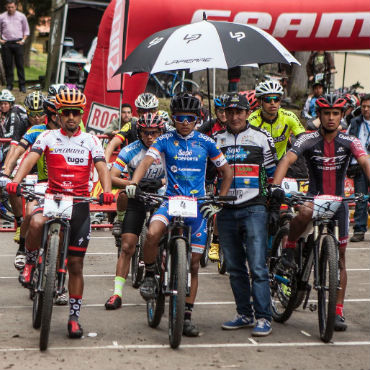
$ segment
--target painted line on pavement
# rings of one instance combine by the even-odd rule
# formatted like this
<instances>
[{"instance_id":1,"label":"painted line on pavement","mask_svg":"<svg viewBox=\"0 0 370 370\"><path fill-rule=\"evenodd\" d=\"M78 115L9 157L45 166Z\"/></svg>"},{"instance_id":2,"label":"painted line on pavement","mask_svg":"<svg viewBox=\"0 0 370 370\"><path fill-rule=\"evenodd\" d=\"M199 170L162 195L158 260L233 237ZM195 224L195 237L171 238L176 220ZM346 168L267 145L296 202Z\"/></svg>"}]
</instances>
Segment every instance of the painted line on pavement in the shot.
<instances>
[{"instance_id":1,"label":"painted line on pavement","mask_svg":"<svg viewBox=\"0 0 370 370\"><path fill-rule=\"evenodd\" d=\"M212 349L219 348L236 348L259 347L309 347L328 346L332 347L339 346L370 346L370 341L348 341L346 342L334 342L330 343L318 342L309 342L275 343L215 343L193 344L184 344L180 345L180 349L187 349L208 348ZM112 350L121 350L140 349L144 350L159 349L171 349L169 345L152 344L142 345L128 344L130 345L122 345L118 344L103 346L77 346L79 347L64 346L48 347L48 351L72 351L79 350L77 351ZM31 347L23 348L18 347L14 348L0 348L0 352L10 352L39 351L39 347Z\"/></svg>"}]
</instances>

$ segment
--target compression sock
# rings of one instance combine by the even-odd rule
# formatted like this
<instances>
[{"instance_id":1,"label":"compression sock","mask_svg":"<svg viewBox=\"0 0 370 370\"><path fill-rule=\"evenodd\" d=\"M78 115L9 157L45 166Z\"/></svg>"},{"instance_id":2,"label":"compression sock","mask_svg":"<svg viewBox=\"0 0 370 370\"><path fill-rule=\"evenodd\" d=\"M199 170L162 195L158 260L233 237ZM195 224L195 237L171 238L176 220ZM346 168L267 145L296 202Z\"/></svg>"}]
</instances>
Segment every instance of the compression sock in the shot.
<instances>
[{"instance_id":1,"label":"compression sock","mask_svg":"<svg viewBox=\"0 0 370 370\"><path fill-rule=\"evenodd\" d=\"M26 263L29 264L35 265L36 263L37 258L38 254L38 249L37 249L30 251L26 248L25 250L26 254Z\"/></svg>"},{"instance_id":2,"label":"compression sock","mask_svg":"<svg viewBox=\"0 0 370 370\"><path fill-rule=\"evenodd\" d=\"M336 315L344 316L343 315L343 304L337 304L336 307Z\"/></svg>"},{"instance_id":3,"label":"compression sock","mask_svg":"<svg viewBox=\"0 0 370 370\"><path fill-rule=\"evenodd\" d=\"M123 287L125 283L126 279L122 278L124 277L116 276L114 282L114 295L117 295L122 298L122 295Z\"/></svg>"},{"instance_id":4,"label":"compression sock","mask_svg":"<svg viewBox=\"0 0 370 370\"><path fill-rule=\"evenodd\" d=\"M154 277L155 273L155 263L151 263L149 264L145 264L145 277Z\"/></svg>"},{"instance_id":5,"label":"compression sock","mask_svg":"<svg viewBox=\"0 0 370 370\"><path fill-rule=\"evenodd\" d=\"M213 233L212 242L212 243L219 244L219 236L214 234Z\"/></svg>"},{"instance_id":6,"label":"compression sock","mask_svg":"<svg viewBox=\"0 0 370 370\"><path fill-rule=\"evenodd\" d=\"M20 237L20 239L18 251L21 252L25 252L25 239L24 237Z\"/></svg>"},{"instance_id":7,"label":"compression sock","mask_svg":"<svg viewBox=\"0 0 370 370\"><path fill-rule=\"evenodd\" d=\"M185 303L185 309L184 320L191 320L191 316L194 305L194 304L189 303Z\"/></svg>"},{"instance_id":8,"label":"compression sock","mask_svg":"<svg viewBox=\"0 0 370 370\"><path fill-rule=\"evenodd\" d=\"M80 311L82 302L82 296L72 295L70 295L69 299L70 311L69 320L73 320L78 321L80 315Z\"/></svg>"},{"instance_id":9,"label":"compression sock","mask_svg":"<svg viewBox=\"0 0 370 370\"><path fill-rule=\"evenodd\" d=\"M127 211L117 211L117 220L121 222L123 222L126 212Z\"/></svg>"}]
</instances>

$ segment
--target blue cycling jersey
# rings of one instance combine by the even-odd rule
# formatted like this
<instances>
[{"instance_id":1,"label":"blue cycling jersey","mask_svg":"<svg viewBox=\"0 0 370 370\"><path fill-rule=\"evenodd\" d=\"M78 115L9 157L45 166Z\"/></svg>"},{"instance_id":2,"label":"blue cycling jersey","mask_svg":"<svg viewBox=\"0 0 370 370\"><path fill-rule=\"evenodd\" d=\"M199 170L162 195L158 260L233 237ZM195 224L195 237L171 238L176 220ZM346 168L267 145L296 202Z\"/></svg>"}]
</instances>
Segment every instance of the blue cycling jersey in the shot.
<instances>
[{"instance_id":1,"label":"blue cycling jersey","mask_svg":"<svg viewBox=\"0 0 370 370\"><path fill-rule=\"evenodd\" d=\"M115 162L113 166L117 168L122 172L125 171L125 167L127 166L127 168L131 178L132 178L133 173L141 161L144 157L147 151L147 149L140 140L137 140L122 149L118 155ZM160 158L156 159L147 171L144 178L149 179L155 179L164 177L164 171L161 160Z\"/></svg>"},{"instance_id":2,"label":"blue cycling jersey","mask_svg":"<svg viewBox=\"0 0 370 370\"><path fill-rule=\"evenodd\" d=\"M205 196L205 175L208 156L216 167L220 167L227 163L226 159L216 144L214 140L205 135L195 131L185 137L182 136L175 131L164 134L158 138L148 150L146 154L153 157L156 160L162 159L166 174L166 182L167 184L166 195Z\"/></svg>"}]
</instances>

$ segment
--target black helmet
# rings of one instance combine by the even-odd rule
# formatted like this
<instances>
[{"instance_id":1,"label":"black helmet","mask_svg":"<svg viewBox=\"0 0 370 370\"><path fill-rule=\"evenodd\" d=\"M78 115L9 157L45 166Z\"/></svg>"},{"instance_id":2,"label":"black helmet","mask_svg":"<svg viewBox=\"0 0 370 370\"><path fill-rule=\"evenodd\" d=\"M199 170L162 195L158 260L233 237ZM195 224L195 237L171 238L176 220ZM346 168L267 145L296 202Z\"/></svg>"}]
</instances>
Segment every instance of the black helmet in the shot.
<instances>
[{"instance_id":1,"label":"black helmet","mask_svg":"<svg viewBox=\"0 0 370 370\"><path fill-rule=\"evenodd\" d=\"M337 108L342 110L343 112L346 108L347 104L347 100L343 97L339 95L331 93L330 94L326 94L322 96L321 96L315 101L315 105L316 111L320 111L321 109L330 108Z\"/></svg>"},{"instance_id":2,"label":"black helmet","mask_svg":"<svg viewBox=\"0 0 370 370\"><path fill-rule=\"evenodd\" d=\"M172 97L170 105L171 113L173 114L177 112L194 113L192 114L200 115L201 103L199 99L193 96L186 93L182 93L184 94L178 94Z\"/></svg>"},{"instance_id":3,"label":"black helmet","mask_svg":"<svg viewBox=\"0 0 370 370\"><path fill-rule=\"evenodd\" d=\"M44 109L43 104L45 100L45 96L39 91L34 91L26 96L24 103L25 107L26 107L27 111L40 111Z\"/></svg>"},{"instance_id":4,"label":"black helmet","mask_svg":"<svg viewBox=\"0 0 370 370\"><path fill-rule=\"evenodd\" d=\"M53 115L57 114L55 103L55 96L48 96L47 99L44 100L43 105L44 111L45 111L47 115Z\"/></svg>"}]
</instances>

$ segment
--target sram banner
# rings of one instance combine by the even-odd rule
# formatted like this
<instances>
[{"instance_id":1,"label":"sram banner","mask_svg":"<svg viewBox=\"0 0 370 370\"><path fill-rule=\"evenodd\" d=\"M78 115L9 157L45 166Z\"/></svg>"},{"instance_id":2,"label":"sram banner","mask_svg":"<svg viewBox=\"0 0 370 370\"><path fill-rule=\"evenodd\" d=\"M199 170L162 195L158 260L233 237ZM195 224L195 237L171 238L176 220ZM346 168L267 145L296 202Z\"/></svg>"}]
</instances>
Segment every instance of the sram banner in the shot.
<instances>
[{"instance_id":1,"label":"sram banner","mask_svg":"<svg viewBox=\"0 0 370 370\"><path fill-rule=\"evenodd\" d=\"M94 102L92 102L88 118L86 124L87 130L88 132L103 133L106 128L109 124L114 118L118 117L119 112L118 108L116 108Z\"/></svg>"}]
</instances>

